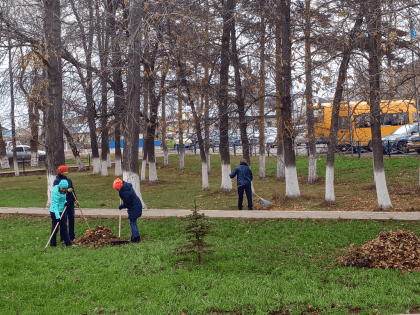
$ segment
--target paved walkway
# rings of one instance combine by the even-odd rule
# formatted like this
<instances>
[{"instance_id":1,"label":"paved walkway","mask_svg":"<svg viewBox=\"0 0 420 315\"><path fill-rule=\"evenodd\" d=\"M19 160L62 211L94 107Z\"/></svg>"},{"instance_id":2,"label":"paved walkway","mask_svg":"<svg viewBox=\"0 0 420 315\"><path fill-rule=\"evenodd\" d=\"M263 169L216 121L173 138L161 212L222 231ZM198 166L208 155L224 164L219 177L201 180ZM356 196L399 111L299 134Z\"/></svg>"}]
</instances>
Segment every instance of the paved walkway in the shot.
<instances>
[{"instance_id":1,"label":"paved walkway","mask_svg":"<svg viewBox=\"0 0 420 315\"><path fill-rule=\"evenodd\" d=\"M420 212L375 212L353 211L278 211L256 210L252 211L244 210L199 210L198 213L204 213L207 217L222 218L226 218L273 219L277 218L288 219L310 218L313 219L337 219L374 220L387 220L392 219L396 220L413 221L420 220ZM183 217L192 213L190 210L162 209L148 209L143 211L143 218L176 217ZM22 214L45 215L49 214L49 208L26 208L0 207L0 213L7 214ZM116 209L100 209L82 208L83 214L87 217L118 217L120 212ZM76 216L81 216L80 211L76 207ZM122 215L127 213L124 209Z\"/></svg>"}]
</instances>

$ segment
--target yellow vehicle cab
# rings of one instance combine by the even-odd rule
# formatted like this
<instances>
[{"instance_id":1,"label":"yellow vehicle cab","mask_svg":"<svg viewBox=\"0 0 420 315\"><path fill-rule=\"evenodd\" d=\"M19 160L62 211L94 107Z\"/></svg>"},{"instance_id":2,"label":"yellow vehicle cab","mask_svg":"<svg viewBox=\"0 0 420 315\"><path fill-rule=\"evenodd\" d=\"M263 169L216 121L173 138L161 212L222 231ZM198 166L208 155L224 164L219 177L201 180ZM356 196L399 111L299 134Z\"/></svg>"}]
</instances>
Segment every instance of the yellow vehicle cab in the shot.
<instances>
[{"instance_id":1,"label":"yellow vehicle cab","mask_svg":"<svg viewBox=\"0 0 420 315\"><path fill-rule=\"evenodd\" d=\"M338 139L338 145L346 146L353 142L353 146L360 146L369 148L371 145L370 141L372 137L371 131L370 114L370 104L365 101L359 101L355 102L341 102L339 113L338 131L337 135ZM393 100L391 101L383 100L380 105L381 109L381 136L388 135L400 126L417 121L418 117L417 111L414 100ZM314 106L315 126L315 137L320 141L327 141L331 125L332 109L332 103L325 103Z\"/></svg>"}]
</instances>

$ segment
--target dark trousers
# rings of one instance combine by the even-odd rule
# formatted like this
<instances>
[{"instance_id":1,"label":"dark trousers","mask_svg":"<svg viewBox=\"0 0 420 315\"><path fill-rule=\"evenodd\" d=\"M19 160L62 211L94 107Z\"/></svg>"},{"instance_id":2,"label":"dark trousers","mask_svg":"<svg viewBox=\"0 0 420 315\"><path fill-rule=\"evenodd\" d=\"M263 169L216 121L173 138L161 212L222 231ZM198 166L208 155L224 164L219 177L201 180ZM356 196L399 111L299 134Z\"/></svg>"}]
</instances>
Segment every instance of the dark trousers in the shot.
<instances>
[{"instance_id":1,"label":"dark trousers","mask_svg":"<svg viewBox=\"0 0 420 315\"><path fill-rule=\"evenodd\" d=\"M242 185L238 186L238 209L242 211L243 196L245 190L248 202L248 208L249 210L253 210L252 195L252 190L251 185Z\"/></svg>"},{"instance_id":2,"label":"dark trousers","mask_svg":"<svg viewBox=\"0 0 420 315\"><path fill-rule=\"evenodd\" d=\"M75 214L74 203L67 203L65 204L66 208L66 215L68 219L68 235L70 240L73 241L75 238L75 229L74 231L75 223ZM64 241L61 236L60 235L60 241Z\"/></svg>"},{"instance_id":3,"label":"dark trousers","mask_svg":"<svg viewBox=\"0 0 420 315\"><path fill-rule=\"evenodd\" d=\"M52 221L52 227L51 232L52 234L57 224L58 223L59 223L60 237L64 241L66 246L68 246L72 244L68 236L67 227L67 209L61 219L56 219L55 213L51 212L50 213ZM57 245L56 241L56 237L58 232L58 228L57 228L54 233L52 237L50 242L51 246L55 246Z\"/></svg>"},{"instance_id":4,"label":"dark trousers","mask_svg":"<svg viewBox=\"0 0 420 315\"><path fill-rule=\"evenodd\" d=\"M136 237L140 236L139 231L139 229L137 223L137 219L130 219L129 222L131 230L132 237Z\"/></svg>"}]
</instances>

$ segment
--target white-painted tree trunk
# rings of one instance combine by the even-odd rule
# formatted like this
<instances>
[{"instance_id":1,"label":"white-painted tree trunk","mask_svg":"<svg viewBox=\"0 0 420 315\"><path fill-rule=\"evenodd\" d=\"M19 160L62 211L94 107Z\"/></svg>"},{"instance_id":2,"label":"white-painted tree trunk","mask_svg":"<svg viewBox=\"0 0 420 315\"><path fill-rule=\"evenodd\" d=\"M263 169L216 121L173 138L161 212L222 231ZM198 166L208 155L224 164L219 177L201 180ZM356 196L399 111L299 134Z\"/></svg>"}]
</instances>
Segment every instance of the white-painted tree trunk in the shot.
<instances>
[{"instance_id":1,"label":"white-painted tree trunk","mask_svg":"<svg viewBox=\"0 0 420 315\"><path fill-rule=\"evenodd\" d=\"M0 164L2 169L6 169L10 168L9 160L8 160L7 156L5 156L1 159L0 160Z\"/></svg>"},{"instance_id":2,"label":"white-painted tree trunk","mask_svg":"<svg viewBox=\"0 0 420 315\"><path fill-rule=\"evenodd\" d=\"M284 160L284 156L282 155L277 155L277 164L276 179L279 180L284 180L285 178L285 171Z\"/></svg>"},{"instance_id":3,"label":"white-painted tree trunk","mask_svg":"<svg viewBox=\"0 0 420 315\"><path fill-rule=\"evenodd\" d=\"M150 161L149 163L149 183L151 184L155 184L159 182L158 179L156 167L156 162L151 163Z\"/></svg>"},{"instance_id":4,"label":"white-painted tree trunk","mask_svg":"<svg viewBox=\"0 0 420 315\"><path fill-rule=\"evenodd\" d=\"M115 161L115 176L118 177L122 176L123 175L121 162L121 158L116 158Z\"/></svg>"},{"instance_id":5,"label":"white-painted tree trunk","mask_svg":"<svg viewBox=\"0 0 420 315\"><path fill-rule=\"evenodd\" d=\"M38 156L36 152L31 152L31 167L33 167L34 168L39 166L39 161Z\"/></svg>"},{"instance_id":6,"label":"white-painted tree trunk","mask_svg":"<svg viewBox=\"0 0 420 315\"><path fill-rule=\"evenodd\" d=\"M83 171L85 168L85 164L84 166L83 161L80 155L78 155L76 156L76 160L78 167L79 171Z\"/></svg>"},{"instance_id":7,"label":"white-painted tree trunk","mask_svg":"<svg viewBox=\"0 0 420 315\"><path fill-rule=\"evenodd\" d=\"M326 169L325 186L325 201L332 202L336 201L335 200L334 183L334 167L331 167L327 165Z\"/></svg>"},{"instance_id":8,"label":"white-painted tree trunk","mask_svg":"<svg viewBox=\"0 0 420 315\"><path fill-rule=\"evenodd\" d=\"M108 176L108 161L106 160L107 161L102 161L101 164L101 175L104 176Z\"/></svg>"},{"instance_id":9,"label":"white-painted tree trunk","mask_svg":"<svg viewBox=\"0 0 420 315\"><path fill-rule=\"evenodd\" d=\"M266 178L265 159L265 153L259 155L259 179L261 179L261 180Z\"/></svg>"},{"instance_id":10,"label":"white-painted tree trunk","mask_svg":"<svg viewBox=\"0 0 420 315\"><path fill-rule=\"evenodd\" d=\"M111 155L110 152L108 152L107 157L107 167L110 168L112 167Z\"/></svg>"},{"instance_id":11,"label":"white-painted tree trunk","mask_svg":"<svg viewBox=\"0 0 420 315\"><path fill-rule=\"evenodd\" d=\"M316 179L317 175L316 171L317 169L317 156L312 154L310 154L309 158L308 177L308 182L313 184Z\"/></svg>"},{"instance_id":12,"label":"white-painted tree trunk","mask_svg":"<svg viewBox=\"0 0 420 315\"><path fill-rule=\"evenodd\" d=\"M92 158L93 168L93 174L100 174L101 170L101 165L100 158L98 157L96 158Z\"/></svg>"},{"instance_id":13,"label":"white-painted tree trunk","mask_svg":"<svg viewBox=\"0 0 420 315\"><path fill-rule=\"evenodd\" d=\"M222 176L222 180L221 191L231 191L232 189L232 180L229 175L231 172L231 165L229 164L222 164L221 166Z\"/></svg>"},{"instance_id":14,"label":"white-painted tree trunk","mask_svg":"<svg viewBox=\"0 0 420 315\"><path fill-rule=\"evenodd\" d=\"M290 166L286 167L285 168L285 175L286 191L285 195L286 197L295 198L300 196L300 193L298 180L296 167Z\"/></svg>"},{"instance_id":15,"label":"white-painted tree trunk","mask_svg":"<svg viewBox=\"0 0 420 315\"><path fill-rule=\"evenodd\" d=\"M46 207L50 207L51 203L52 193L54 180L56 179L56 175L52 174L47 174L47 202Z\"/></svg>"},{"instance_id":16,"label":"white-painted tree trunk","mask_svg":"<svg viewBox=\"0 0 420 315\"><path fill-rule=\"evenodd\" d=\"M184 150L180 150L180 170L183 170L184 168L184 160L185 152L184 154L185 149L184 147Z\"/></svg>"},{"instance_id":17,"label":"white-painted tree trunk","mask_svg":"<svg viewBox=\"0 0 420 315\"><path fill-rule=\"evenodd\" d=\"M142 204L143 209L147 209L147 207L142 198L141 194L140 185L140 181L139 174L138 174L134 172L123 171L123 181L130 183L131 183L135 192L140 199Z\"/></svg>"},{"instance_id":18,"label":"white-painted tree trunk","mask_svg":"<svg viewBox=\"0 0 420 315\"><path fill-rule=\"evenodd\" d=\"M141 171L141 181L144 182L146 181L146 167L147 163L146 159L144 159L142 160Z\"/></svg>"},{"instance_id":19,"label":"white-painted tree trunk","mask_svg":"<svg viewBox=\"0 0 420 315\"><path fill-rule=\"evenodd\" d=\"M208 170L207 163L203 162L202 163L202 190L206 190L209 189L208 172Z\"/></svg>"},{"instance_id":20,"label":"white-painted tree trunk","mask_svg":"<svg viewBox=\"0 0 420 315\"><path fill-rule=\"evenodd\" d=\"M19 172L18 160L16 160L18 159L14 160L14 170L15 176L19 176L20 175Z\"/></svg>"},{"instance_id":21,"label":"white-painted tree trunk","mask_svg":"<svg viewBox=\"0 0 420 315\"><path fill-rule=\"evenodd\" d=\"M164 166L166 166L170 163L169 162L168 156L169 156L168 152L168 148L165 148L164 151Z\"/></svg>"},{"instance_id":22,"label":"white-painted tree trunk","mask_svg":"<svg viewBox=\"0 0 420 315\"><path fill-rule=\"evenodd\" d=\"M392 204L389 195L386 183L385 172L383 171L374 171L375 175L374 176L376 180L376 188L378 204L378 207L383 210L386 211L392 208Z\"/></svg>"}]
</instances>

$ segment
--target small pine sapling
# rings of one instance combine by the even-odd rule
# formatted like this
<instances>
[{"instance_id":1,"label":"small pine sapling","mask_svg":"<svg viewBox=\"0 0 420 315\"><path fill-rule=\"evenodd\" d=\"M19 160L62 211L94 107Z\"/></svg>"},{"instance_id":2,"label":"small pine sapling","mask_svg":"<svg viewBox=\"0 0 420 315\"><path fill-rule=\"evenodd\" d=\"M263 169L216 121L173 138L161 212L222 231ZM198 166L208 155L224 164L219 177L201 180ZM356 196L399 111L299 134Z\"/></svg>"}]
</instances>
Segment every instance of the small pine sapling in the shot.
<instances>
[{"instance_id":1,"label":"small pine sapling","mask_svg":"<svg viewBox=\"0 0 420 315\"><path fill-rule=\"evenodd\" d=\"M214 222L209 221L207 217L203 214L199 214L197 211L196 201L194 198L194 209L191 215L186 216L187 221L184 227L186 236L187 242L176 247L174 253L178 255L197 254L198 256L198 263L201 264L201 255L206 254L210 254L215 251L208 248L214 247L216 246L206 242L204 238L214 232L216 225Z\"/></svg>"}]
</instances>

